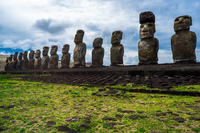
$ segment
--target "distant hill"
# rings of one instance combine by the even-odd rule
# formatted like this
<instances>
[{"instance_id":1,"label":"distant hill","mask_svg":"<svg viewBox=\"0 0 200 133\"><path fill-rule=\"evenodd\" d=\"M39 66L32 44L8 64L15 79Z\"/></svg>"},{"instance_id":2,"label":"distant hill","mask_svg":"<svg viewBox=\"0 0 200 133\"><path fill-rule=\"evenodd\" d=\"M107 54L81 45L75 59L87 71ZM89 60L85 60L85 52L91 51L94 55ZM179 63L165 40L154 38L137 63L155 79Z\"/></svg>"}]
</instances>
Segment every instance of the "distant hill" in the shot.
<instances>
[{"instance_id":1,"label":"distant hill","mask_svg":"<svg viewBox=\"0 0 200 133\"><path fill-rule=\"evenodd\" d=\"M9 57L9 55L4 55L0 54L0 71L4 71L5 64L6 58L7 57Z\"/></svg>"}]
</instances>

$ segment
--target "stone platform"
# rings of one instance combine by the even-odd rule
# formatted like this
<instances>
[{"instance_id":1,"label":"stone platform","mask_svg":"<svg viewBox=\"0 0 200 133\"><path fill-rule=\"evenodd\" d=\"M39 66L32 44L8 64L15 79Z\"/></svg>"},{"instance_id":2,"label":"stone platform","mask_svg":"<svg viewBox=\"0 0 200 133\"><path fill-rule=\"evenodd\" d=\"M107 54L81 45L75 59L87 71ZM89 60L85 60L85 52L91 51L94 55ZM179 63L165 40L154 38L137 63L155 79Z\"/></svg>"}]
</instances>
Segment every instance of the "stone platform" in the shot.
<instances>
[{"instance_id":1,"label":"stone platform","mask_svg":"<svg viewBox=\"0 0 200 133\"><path fill-rule=\"evenodd\" d=\"M111 85L133 83L137 85L145 85L149 87L156 88L161 88L168 89L173 86L184 85L196 85L200 84L200 63L195 64L169 64L147 65L136 65L128 66L112 67L108 66L102 67L90 67L76 68L58 69L36 70L26 70L18 71L20 70L13 71L9 71L5 72L5 71L0 72L0 74L8 74L6 73L15 74L30 74L22 79L27 80L38 81L58 83L73 84L79 85L86 84L94 86L100 86ZM37 77L31 74L50 74Z\"/></svg>"}]
</instances>

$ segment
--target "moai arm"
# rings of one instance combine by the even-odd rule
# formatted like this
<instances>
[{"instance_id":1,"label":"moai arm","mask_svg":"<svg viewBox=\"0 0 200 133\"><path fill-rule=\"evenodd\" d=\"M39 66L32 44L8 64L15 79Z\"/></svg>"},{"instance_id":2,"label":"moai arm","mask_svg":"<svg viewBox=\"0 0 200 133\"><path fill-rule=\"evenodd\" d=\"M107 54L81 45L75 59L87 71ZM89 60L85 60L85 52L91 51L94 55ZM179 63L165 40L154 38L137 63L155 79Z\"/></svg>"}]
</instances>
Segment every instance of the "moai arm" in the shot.
<instances>
[{"instance_id":1,"label":"moai arm","mask_svg":"<svg viewBox=\"0 0 200 133\"><path fill-rule=\"evenodd\" d=\"M86 54L86 44L84 43L83 42L84 46L83 44L82 54L81 58L84 59Z\"/></svg>"},{"instance_id":2,"label":"moai arm","mask_svg":"<svg viewBox=\"0 0 200 133\"><path fill-rule=\"evenodd\" d=\"M121 55L121 56L123 60L124 50L124 46L122 44Z\"/></svg>"}]
</instances>

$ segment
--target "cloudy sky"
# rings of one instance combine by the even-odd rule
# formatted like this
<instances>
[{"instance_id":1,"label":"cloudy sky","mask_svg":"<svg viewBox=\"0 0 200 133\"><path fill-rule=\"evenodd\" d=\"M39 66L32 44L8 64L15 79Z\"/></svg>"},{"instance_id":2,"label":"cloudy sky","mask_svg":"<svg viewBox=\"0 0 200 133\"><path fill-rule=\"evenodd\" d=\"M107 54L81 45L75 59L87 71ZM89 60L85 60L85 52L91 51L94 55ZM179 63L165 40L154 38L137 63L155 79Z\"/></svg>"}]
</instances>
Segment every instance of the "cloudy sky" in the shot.
<instances>
[{"instance_id":1,"label":"cloudy sky","mask_svg":"<svg viewBox=\"0 0 200 133\"><path fill-rule=\"evenodd\" d=\"M93 40L98 37L103 37L103 46L105 50L104 61L104 65L110 65L110 51L111 43L110 43L112 32L116 30L121 30L123 33L123 38L121 42L124 46L125 50L124 57L124 65L134 65L138 64L138 50L137 46L139 41L139 13L146 11L152 11L156 17L156 31L155 36L159 41L159 54L158 52L159 63L172 63L172 56L170 40L171 36L174 34L173 23L175 18L182 15L191 15L193 23L190 30L193 31L197 34L197 48L196 50L197 60L200 61L200 48L199 44L200 28L200 0L17 0L1 0L0 3L0 54L12 54L16 51L21 52L39 49L41 50L45 46L58 45L58 53L61 58L62 54L61 52L63 44L69 44L70 46L71 61L73 61L73 50L75 46L74 41L74 35L78 29L83 29L85 33L83 41L87 44L86 62L91 62L91 53Z\"/></svg>"}]
</instances>

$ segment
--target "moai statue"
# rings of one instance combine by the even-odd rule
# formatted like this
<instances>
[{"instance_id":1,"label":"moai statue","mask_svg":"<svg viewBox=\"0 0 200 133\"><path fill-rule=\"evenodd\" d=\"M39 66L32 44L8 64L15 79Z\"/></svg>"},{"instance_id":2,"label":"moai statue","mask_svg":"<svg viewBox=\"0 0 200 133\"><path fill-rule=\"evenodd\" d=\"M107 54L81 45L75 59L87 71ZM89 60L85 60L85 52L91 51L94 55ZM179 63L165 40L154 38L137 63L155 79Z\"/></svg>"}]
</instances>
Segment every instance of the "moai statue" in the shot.
<instances>
[{"instance_id":1,"label":"moai statue","mask_svg":"<svg viewBox=\"0 0 200 133\"><path fill-rule=\"evenodd\" d=\"M111 62L111 66L123 66L123 62L124 48L122 44L120 44L120 40L121 42L123 32L119 31L115 31L112 33L111 42L112 46L110 50L111 55L110 56Z\"/></svg>"},{"instance_id":2,"label":"moai statue","mask_svg":"<svg viewBox=\"0 0 200 133\"><path fill-rule=\"evenodd\" d=\"M23 55L22 65L22 69L25 70L29 69L28 68L28 60L27 56L28 52L26 50Z\"/></svg>"},{"instance_id":3,"label":"moai statue","mask_svg":"<svg viewBox=\"0 0 200 133\"><path fill-rule=\"evenodd\" d=\"M6 60L6 64L4 68L5 71L8 71L9 69L9 62L10 58L9 60L10 57L7 57Z\"/></svg>"},{"instance_id":4,"label":"moai statue","mask_svg":"<svg viewBox=\"0 0 200 133\"><path fill-rule=\"evenodd\" d=\"M94 49L92 51L92 67L99 67L103 66L103 62L104 52L104 48L101 47L103 42L103 39L101 38L97 38L93 41L93 45Z\"/></svg>"},{"instance_id":5,"label":"moai statue","mask_svg":"<svg viewBox=\"0 0 200 133\"><path fill-rule=\"evenodd\" d=\"M20 52L19 56L18 57L17 65L16 69L18 70L22 70L22 59L23 53Z\"/></svg>"},{"instance_id":6,"label":"moai statue","mask_svg":"<svg viewBox=\"0 0 200 133\"><path fill-rule=\"evenodd\" d=\"M29 54L28 67L29 70L33 70L34 68L34 61L35 63L34 55L35 53L32 49Z\"/></svg>"},{"instance_id":7,"label":"moai statue","mask_svg":"<svg viewBox=\"0 0 200 133\"><path fill-rule=\"evenodd\" d=\"M51 53L51 56L49 60L49 68L54 69L58 68L58 65L59 55L57 54L58 46L54 45L51 47L50 55Z\"/></svg>"},{"instance_id":8,"label":"moai statue","mask_svg":"<svg viewBox=\"0 0 200 133\"><path fill-rule=\"evenodd\" d=\"M36 50L35 56L34 69L41 69L41 57L40 56L41 52L38 48L38 50Z\"/></svg>"},{"instance_id":9,"label":"moai statue","mask_svg":"<svg viewBox=\"0 0 200 133\"><path fill-rule=\"evenodd\" d=\"M17 69L17 65L18 59L17 61L18 52L15 52L15 53L13 57L13 61L12 59L11 66L12 68L10 69L15 70Z\"/></svg>"},{"instance_id":10,"label":"moai statue","mask_svg":"<svg viewBox=\"0 0 200 133\"><path fill-rule=\"evenodd\" d=\"M49 58L48 54L49 48L48 46L44 46L43 48L42 55L43 55L41 63L41 68L44 69L48 69Z\"/></svg>"},{"instance_id":11,"label":"moai statue","mask_svg":"<svg viewBox=\"0 0 200 133\"><path fill-rule=\"evenodd\" d=\"M196 56L195 51L197 42L196 35L194 32L190 31L190 27L192 24L192 19L190 16L186 15L184 16L180 16L175 19L174 24L174 29L175 33L171 38L171 45L173 57L174 63L196 63Z\"/></svg>"},{"instance_id":12,"label":"moai statue","mask_svg":"<svg viewBox=\"0 0 200 133\"><path fill-rule=\"evenodd\" d=\"M13 61L12 63L13 57L12 53L9 57L8 64L8 71L12 71L13 70L12 66L14 65L12 65Z\"/></svg>"},{"instance_id":13,"label":"moai statue","mask_svg":"<svg viewBox=\"0 0 200 133\"><path fill-rule=\"evenodd\" d=\"M74 67L85 67L85 60L86 48L86 44L83 42L82 42L84 34L84 31L82 30L78 30L75 36L74 41L76 45L74 51L73 57L74 63Z\"/></svg>"},{"instance_id":14,"label":"moai statue","mask_svg":"<svg viewBox=\"0 0 200 133\"><path fill-rule=\"evenodd\" d=\"M138 44L138 49L139 65L158 64L157 61L158 61L157 52L158 54L159 43L158 39L154 37L154 33L156 32L155 27L155 16L152 12L148 11L146 12L142 12L140 15L140 39L141 39Z\"/></svg>"},{"instance_id":15,"label":"moai statue","mask_svg":"<svg viewBox=\"0 0 200 133\"><path fill-rule=\"evenodd\" d=\"M61 58L61 68L69 68L70 62L70 55L68 51L69 51L69 45L67 44L65 44L62 49L62 52L63 54Z\"/></svg>"}]
</instances>

